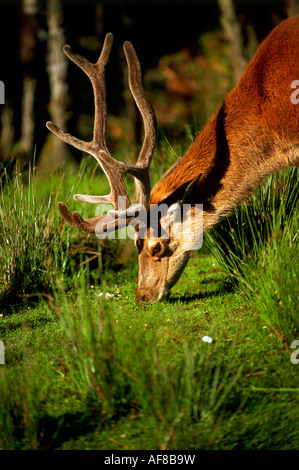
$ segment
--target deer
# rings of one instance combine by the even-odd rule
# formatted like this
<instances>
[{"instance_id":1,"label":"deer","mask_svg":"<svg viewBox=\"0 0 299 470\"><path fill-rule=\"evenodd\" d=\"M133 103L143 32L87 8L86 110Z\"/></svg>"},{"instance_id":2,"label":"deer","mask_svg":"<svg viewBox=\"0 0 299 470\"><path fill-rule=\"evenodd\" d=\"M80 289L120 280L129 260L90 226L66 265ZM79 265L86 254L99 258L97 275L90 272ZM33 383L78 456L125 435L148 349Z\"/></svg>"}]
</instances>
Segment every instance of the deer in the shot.
<instances>
[{"instance_id":1,"label":"deer","mask_svg":"<svg viewBox=\"0 0 299 470\"><path fill-rule=\"evenodd\" d=\"M115 208L106 214L84 220L77 211L71 213L62 202L57 203L61 215L70 226L89 233L95 233L99 238L130 224L143 209L143 222L133 224L135 232L134 242L138 252L139 269L136 301L153 303L167 298L183 272L193 251L188 230L183 232L180 237L173 237L171 220L187 206L186 216L194 230L208 231L251 194L252 190L267 176L288 166L299 167L299 91L299 15L283 21L275 27L261 44L235 87L227 95L222 104L195 138L183 157L179 157L151 190L149 170L157 139L157 123L155 113L143 88L141 67L133 45L128 40L123 45L128 67L129 86L143 122L144 136L141 149L135 164L123 162L112 157L106 144L107 109L106 100L105 67L108 62L113 40L111 32L106 35L100 56L96 64L73 52L69 45L64 47L65 54L86 73L91 82L94 95L94 116L93 137L90 142L85 142L63 131L51 122L47 122L48 129L65 142L95 158L108 178L111 190L109 195L73 195L76 201L98 204L112 204ZM153 209L162 204L167 208L159 218L158 230L153 230L150 222ZM124 173L134 176L135 194L131 204L123 177ZM195 205L202 205L202 225L195 221ZM162 234L161 222L166 216L170 221L169 230Z\"/></svg>"}]
</instances>

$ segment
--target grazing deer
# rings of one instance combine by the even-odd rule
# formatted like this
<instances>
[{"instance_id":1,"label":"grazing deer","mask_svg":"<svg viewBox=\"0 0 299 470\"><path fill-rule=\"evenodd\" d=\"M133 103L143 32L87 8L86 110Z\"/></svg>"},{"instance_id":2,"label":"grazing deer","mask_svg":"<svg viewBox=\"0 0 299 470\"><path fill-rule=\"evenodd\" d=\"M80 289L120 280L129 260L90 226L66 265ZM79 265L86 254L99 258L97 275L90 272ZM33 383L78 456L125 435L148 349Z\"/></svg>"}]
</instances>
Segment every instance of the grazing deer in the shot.
<instances>
[{"instance_id":1,"label":"grazing deer","mask_svg":"<svg viewBox=\"0 0 299 470\"><path fill-rule=\"evenodd\" d=\"M56 136L80 150L92 155L100 164L108 179L111 187L111 194L103 196L75 195L74 200L99 204L110 203L114 205L115 210L99 217L83 220L77 212L71 214L63 203L58 203L59 210L68 224L79 229L101 235L128 225L142 208L146 208L146 218L149 222L152 210L163 203L170 209L161 218L183 210L183 204L191 206L187 216L197 230L194 210L195 204L203 204L203 231L212 228L223 217L229 214L233 207L247 197L252 189L266 176L280 169L290 166L299 166L299 106L298 102L299 70L299 15L280 23L262 43L235 88L229 93L221 106L196 138L184 156L178 159L151 191L149 169L156 141L156 117L142 86L140 65L132 44L125 41L124 50L128 64L129 82L131 91L141 115L144 127L144 141L135 166L113 159L108 150L105 141L107 110L104 72L109 56L113 39L112 34L107 34L100 57L95 65L73 52L69 46L64 47L65 54L88 75L93 87L95 106L93 137L92 142L84 142L64 132L49 121L47 126ZM166 296L179 278L185 267L192 252L189 241L189 234L184 231L181 238L174 238L170 227L167 238L158 233L153 234L150 222L141 233L135 224L135 244L139 254L139 278L136 299L154 302ZM135 194L134 205L130 202L123 178L124 172L133 175L135 182Z\"/></svg>"}]
</instances>

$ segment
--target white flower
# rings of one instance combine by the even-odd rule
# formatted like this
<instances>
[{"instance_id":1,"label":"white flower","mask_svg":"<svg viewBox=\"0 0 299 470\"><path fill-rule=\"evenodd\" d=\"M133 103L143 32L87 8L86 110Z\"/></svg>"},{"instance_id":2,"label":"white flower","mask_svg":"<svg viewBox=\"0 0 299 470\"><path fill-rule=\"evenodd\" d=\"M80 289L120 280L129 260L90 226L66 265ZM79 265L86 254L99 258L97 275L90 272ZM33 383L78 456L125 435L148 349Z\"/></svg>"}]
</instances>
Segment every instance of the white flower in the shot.
<instances>
[{"instance_id":1,"label":"white flower","mask_svg":"<svg viewBox=\"0 0 299 470\"><path fill-rule=\"evenodd\" d=\"M106 293L100 292L98 295L99 297L104 296L106 298L112 297L115 295L111 293Z\"/></svg>"},{"instance_id":2,"label":"white flower","mask_svg":"<svg viewBox=\"0 0 299 470\"><path fill-rule=\"evenodd\" d=\"M204 336L202 339L203 341L208 343L212 343L213 339L212 338L208 336Z\"/></svg>"}]
</instances>

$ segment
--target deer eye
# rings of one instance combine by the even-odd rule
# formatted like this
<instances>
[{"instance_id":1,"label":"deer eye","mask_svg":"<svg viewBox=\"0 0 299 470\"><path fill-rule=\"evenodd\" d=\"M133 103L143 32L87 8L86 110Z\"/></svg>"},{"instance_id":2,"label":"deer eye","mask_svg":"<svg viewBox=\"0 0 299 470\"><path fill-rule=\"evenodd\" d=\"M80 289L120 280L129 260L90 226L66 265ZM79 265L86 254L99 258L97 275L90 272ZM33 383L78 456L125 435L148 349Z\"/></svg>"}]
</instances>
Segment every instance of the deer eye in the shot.
<instances>
[{"instance_id":1,"label":"deer eye","mask_svg":"<svg viewBox=\"0 0 299 470\"><path fill-rule=\"evenodd\" d=\"M157 240L150 240L146 243L145 247L147 254L157 261L159 260L165 255L167 247L167 244L161 241L161 242Z\"/></svg>"},{"instance_id":2,"label":"deer eye","mask_svg":"<svg viewBox=\"0 0 299 470\"><path fill-rule=\"evenodd\" d=\"M161 252L161 248L162 248L160 243L158 241L155 246L152 249L152 255L155 256L153 255L157 255Z\"/></svg>"},{"instance_id":3,"label":"deer eye","mask_svg":"<svg viewBox=\"0 0 299 470\"><path fill-rule=\"evenodd\" d=\"M156 242L156 243L149 247L149 254L156 260L160 260L160 258L164 255L165 249L164 245L162 243L158 242Z\"/></svg>"}]
</instances>

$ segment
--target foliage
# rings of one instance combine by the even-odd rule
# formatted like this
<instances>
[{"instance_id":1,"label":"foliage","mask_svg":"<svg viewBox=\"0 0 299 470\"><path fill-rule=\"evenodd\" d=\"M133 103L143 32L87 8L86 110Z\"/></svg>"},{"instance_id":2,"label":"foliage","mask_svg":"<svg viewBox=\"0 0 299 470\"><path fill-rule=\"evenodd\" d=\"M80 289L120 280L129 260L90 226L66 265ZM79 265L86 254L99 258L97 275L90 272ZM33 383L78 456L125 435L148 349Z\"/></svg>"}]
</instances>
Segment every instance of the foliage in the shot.
<instances>
[{"instance_id":1,"label":"foliage","mask_svg":"<svg viewBox=\"0 0 299 470\"><path fill-rule=\"evenodd\" d=\"M89 164L89 160L83 160L78 172L70 170L64 174L55 172L49 176L38 174L35 167L22 172L18 163L10 174L3 166L1 178L1 196L0 217L1 221L0 244L1 263L0 270L0 278L1 282L0 297L3 308L10 310L12 305L28 301L36 300L41 296L52 299L53 290L58 282L62 282L67 286L72 284L78 273L78 265L89 263L95 268L103 263L108 266L116 268L119 264L118 258L121 248L113 240L100 242L95 238L90 239L90 235L71 231L60 216L56 205L59 199L66 201L71 211L73 203L70 195L76 194L81 185L93 187L94 168L88 181L86 168ZM92 208L85 206L81 212L85 217L89 215ZM68 185L69 191L64 190Z\"/></svg>"},{"instance_id":2,"label":"foliage","mask_svg":"<svg viewBox=\"0 0 299 470\"><path fill-rule=\"evenodd\" d=\"M51 209L53 196L52 189L49 198L41 198L37 193L36 174L30 168L27 175L28 183L24 181L25 176L21 172L18 163L11 178L4 167L1 180L1 202L0 215L2 224L0 249L2 262L0 268L2 283L5 287L5 291L14 296L34 294L41 291L47 293L52 273L59 271L59 263L63 267L67 262L67 256L62 257L62 248L63 244L67 245L67 240L59 236L59 223L55 213ZM58 184L61 186L62 180Z\"/></svg>"},{"instance_id":3,"label":"foliage","mask_svg":"<svg viewBox=\"0 0 299 470\"><path fill-rule=\"evenodd\" d=\"M242 287L245 293L251 298L254 305L265 320L279 330L279 334L287 337L289 341L298 332L299 324L299 318L295 306L298 295L298 276L299 272L298 261L298 198L299 182L298 173L295 168L289 168L283 172L279 172L271 176L257 189L248 202L235 209L233 214L226 219L206 236L206 245L217 259L221 266L228 274L233 283Z\"/></svg>"},{"instance_id":4,"label":"foliage","mask_svg":"<svg viewBox=\"0 0 299 470\"><path fill-rule=\"evenodd\" d=\"M219 226L209 232L205 238L206 245L232 278L237 280L249 269L254 265L265 248L270 244L273 250L277 250L278 244L291 244L296 243L296 216L298 212L298 201L299 179L296 169L291 168L270 176L265 183L258 187L250 199L235 209L232 215L223 220Z\"/></svg>"}]
</instances>

